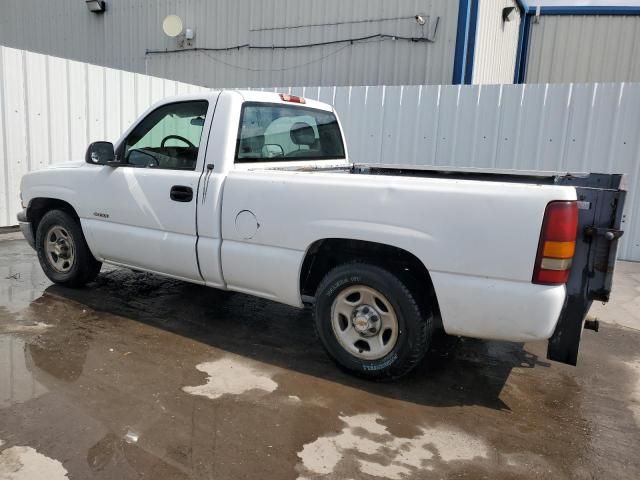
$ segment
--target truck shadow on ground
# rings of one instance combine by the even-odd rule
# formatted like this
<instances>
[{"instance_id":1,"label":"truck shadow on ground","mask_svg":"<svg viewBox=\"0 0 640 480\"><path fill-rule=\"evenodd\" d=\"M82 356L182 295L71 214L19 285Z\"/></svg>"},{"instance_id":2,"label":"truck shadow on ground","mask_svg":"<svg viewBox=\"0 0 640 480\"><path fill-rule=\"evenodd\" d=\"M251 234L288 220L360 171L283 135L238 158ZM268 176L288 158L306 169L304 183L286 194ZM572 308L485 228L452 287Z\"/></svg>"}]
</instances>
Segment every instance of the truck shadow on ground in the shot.
<instances>
[{"instance_id":1,"label":"truck shadow on ground","mask_svg":"<svg viewBox=\"0 0 640 480\"><path fill-rule=\"evenodd\" d=\"M125 269L118 269L102 273L94 284L78 290L53 285L44 290L48 294L79 302L95 310L127 318L186 337L219 349L279 367L318 377L387 397L429 406L450 406L479 405L494 409L509 410L508 406L501 401L500 395L512 370L545 367L551 365L525 349L522 343L492 342L436 335L431 349L421 364L405 378L392 383L380 383L362 380L342 372L328 359L315 335L310 309L301 310L238 293L231 294L200 286Z\"/></svg>"}]
</instances>

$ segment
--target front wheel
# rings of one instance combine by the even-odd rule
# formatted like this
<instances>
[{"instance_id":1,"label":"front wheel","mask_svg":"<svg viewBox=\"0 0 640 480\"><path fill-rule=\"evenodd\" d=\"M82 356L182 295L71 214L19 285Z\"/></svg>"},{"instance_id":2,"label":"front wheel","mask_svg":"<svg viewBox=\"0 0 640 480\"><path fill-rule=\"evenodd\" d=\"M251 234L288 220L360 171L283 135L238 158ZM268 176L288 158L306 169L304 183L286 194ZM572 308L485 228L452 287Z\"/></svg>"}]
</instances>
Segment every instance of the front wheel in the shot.
<instances>
[{"instance_id":1,"label":"front wheel","mask_svg":"<svg viewBox=\"0 0 640 480\"><path fill-rule=\"evenodd\" d=\"M41 267L48 278L55 283L75 287L81 286L95 279L99 272L102 264L94 258L87 245L79 223L69 214L61 210L51 210L44 215L40 221L36 233L36 249Z\"/></svg>"},{"instance_id":2,"label":"front wheel","mask_svg":"<svg viewBox=\"0 0 640 480\"><path fill-rule=\"evenodd\" d=\"M361 377L380 380L391 380L403 376L418 364L429 348L433 325L431 312L421 312L414 295L400 279L388 271L374 265L354 263L339 266L331 270L322 281L317 290L315 308L315 324L318 335L330 357L342 368Z\"/></svg>"}]
</instances>

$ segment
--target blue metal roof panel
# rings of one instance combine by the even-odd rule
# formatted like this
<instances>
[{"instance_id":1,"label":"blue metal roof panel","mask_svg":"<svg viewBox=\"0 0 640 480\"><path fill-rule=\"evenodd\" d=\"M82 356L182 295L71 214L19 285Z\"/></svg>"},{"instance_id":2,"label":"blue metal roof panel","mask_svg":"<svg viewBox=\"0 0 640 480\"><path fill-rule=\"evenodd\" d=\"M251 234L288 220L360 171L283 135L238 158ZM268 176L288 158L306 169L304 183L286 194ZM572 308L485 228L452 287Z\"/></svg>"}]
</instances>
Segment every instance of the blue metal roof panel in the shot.
<instances>
[{"instance_id":1,"label":"blue metal roof panel","mask_svg":"<svg viewBox=\"0 0 640 480\"><path fill-rule=\"evenodd\" d=\"M602 0L591 1L587 0L576 1L568 0L518 0L525 11L529 13L534 13L540 7L540 15L636 15L640 14L640 0L616 0L612 1Z\"/></svg>"}]
</instances>

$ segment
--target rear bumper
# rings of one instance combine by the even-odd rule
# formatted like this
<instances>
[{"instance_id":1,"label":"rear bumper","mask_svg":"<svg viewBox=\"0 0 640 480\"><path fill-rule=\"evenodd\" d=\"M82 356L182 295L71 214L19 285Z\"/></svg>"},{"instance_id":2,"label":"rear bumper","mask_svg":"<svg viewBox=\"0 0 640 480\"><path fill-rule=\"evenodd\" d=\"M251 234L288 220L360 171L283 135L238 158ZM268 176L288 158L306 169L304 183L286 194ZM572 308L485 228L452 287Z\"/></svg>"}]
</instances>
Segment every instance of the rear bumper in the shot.
<instances>
[{"instance_id":1,"label":"rear bumper","mask_svg":"<svg viewBox=\"0 0 640 480\"><path fill-rule=\"evenodd\" d=\"M31 247L35 249L35 240L31 224L28 219L26 214L26 210L23 210L17 215L17 219L22 233L25 238Z\"/></svg>"},{"instance_id":2,"label":"rear bumper","mask_svg":"<svg viewBox=\"0 0 640 480\"><path fill-rule=\"evenodd\" d=\"M565 285L555 286L538 285L530 283L436 272L431 272L442 317L444 329L449 334L488 339L514 341L531 341L548 339L553 333L566 299Z\"/></svg>"}]
</instances>

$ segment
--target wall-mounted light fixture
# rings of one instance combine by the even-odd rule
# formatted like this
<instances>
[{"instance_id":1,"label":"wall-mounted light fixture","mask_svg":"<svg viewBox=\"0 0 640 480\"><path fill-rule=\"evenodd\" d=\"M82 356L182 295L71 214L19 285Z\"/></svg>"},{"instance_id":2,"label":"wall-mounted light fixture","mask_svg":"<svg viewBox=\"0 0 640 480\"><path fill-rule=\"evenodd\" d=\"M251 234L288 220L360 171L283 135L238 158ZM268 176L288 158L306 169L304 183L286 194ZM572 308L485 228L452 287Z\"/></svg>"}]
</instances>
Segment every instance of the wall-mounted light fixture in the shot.
<instances>
[{"instance_id":1,"label":"wall-mounted light fixture","mask_svg":"<svg viewBox=\"0 0 640 480\"><path fill-rule=\"evenodd\" d=\"M102 13L106 10L106 6L105 1L101 0L86 0L86 3L87 7L91 12L96 13Z\"/></svg>"},{"instance_id":2,"label":"wall-mounted light fixture","mask_svg":"<svg viewBox=\"0 0 640 480\"><path fill-rule=\"evenodd\" d=\"M503 23L512 21L514 19L516 7L514 6L511 6L503 8L502 13L502 17Z\"/></svg>"}]
</instances>

